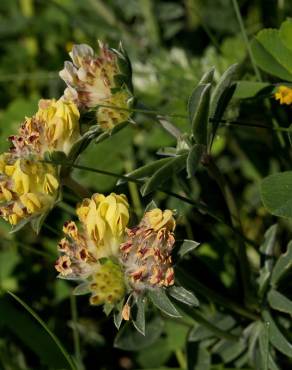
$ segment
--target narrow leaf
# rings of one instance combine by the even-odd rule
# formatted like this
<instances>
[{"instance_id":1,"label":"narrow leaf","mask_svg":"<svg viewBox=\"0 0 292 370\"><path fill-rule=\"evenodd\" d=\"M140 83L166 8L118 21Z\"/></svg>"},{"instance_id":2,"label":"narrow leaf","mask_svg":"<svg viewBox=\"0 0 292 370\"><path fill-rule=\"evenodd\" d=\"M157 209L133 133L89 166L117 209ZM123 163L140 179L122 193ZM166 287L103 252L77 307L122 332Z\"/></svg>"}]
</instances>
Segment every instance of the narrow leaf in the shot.
<instances>
[{"instance_id":1,"label":"narrow leaf","mask_svg":"<svg viewBox=\"0 0 292 370\"><path fill-rule=\"evenodd\" d=\"M215 68L216 67L212 67L211 69L204 74L199 82L199 84L208 84L208 83L212 84L214 78Z\"/></svg>"},{"instance_id":2,"label":"narrow leaf","mask_svg":"<svg viewBox=\"0 0 292 370\"><path fill-rule=\"evenodd\" d=\"M195 88L191 95L189 99L188 106L189 117L192 128L192 134L196 143L200 144L207 145L207 127L209 120L209 111L210 95L211 83L199 85Z\"/></svg>"},{"instance_id":3,"label":"narrow leaf","mask_svg":"<svg viewBox=\"0 0 292 370\"><path fill-rule=\"evenodd\" d=\"M201 244L197 242L192 240L185 239L179 248L178 254L181 258L192 251L196 249L196 248Z\"/></svg>"},{"instance_id":4,"label":"narrow leaf","mask_svg":"<svg viewBox=\"0 0 292 370\"><path fill-rule=\"evenodd\" d=\"M164 118L161 118L159 115L159 121L163 128L171 135L175 138L178 139L182 134L180 130L170 122Z\"/></svg>"},{"instance_id":5,"label":"narrow leaf","mask_svg":"<svg viewBox=\"0 0 292 370\"><path fill-rule=\"evenodd\" d=\"M277 350L278 350L285 355L290 358L292 358L292 345L286 338L282 333L273 319L269 311L268 310L264 310L262 315L263 315L264 320L270 324L270 341Z\"/></svg>"},{"instance_id":6,"label":"narrow leaf","mask_svg":"<svg viewBox=\"0 0 292 370\"><path fill-rule=\"evenodd\" d=\"M208 134L212 141L215 136L218 127L221 119L226 109L228 104L232 97L236 87L236 84L234 83L236 75L238 68L238 64L233 64L224 72L219 81L212 94L210 106L210 116L212 120L209 124Z\"/></svg>"},{"instance_id":7,"label":"narrow leaf","mask_svg":"<svg viewBox=\"0 0 292 370\"><path fill-rule=\"evenodd\" d=\"M186 166L187 170L188 178L190 178L194 176L199 165L201 161L202 156L205 150L205 146L198 144L194 144L192 148L190 150L187 159Z\"/></svg>"},{"instance_id":8,"label":"narrow leaf","mask_svg":"<svg viewBox=\"0 0 292 370\"><path fill-rule=\"evenodd\" d=\"M129 351L138 351L143 349L149 346L155 342L159 338L162 333L164 326L164 324L160 317L156 317L149 321L148 320L145 331L145 335L143 335L136 330L130 323L126 323L123 327L118 333L115 339L114 343L114 347Z\"/></svg>"},{"instance_id":9,"label":"narrow leaf","mask_svg":"<svg viewBox=\"0 0 292 370\"><path fill-rule=\"evenodd\" d=\"M195 295L191 292L187 290L181 286L173 286L168 289L168 293L174 298L179 301L184 303L190 306L193 306L198 307L199 305L199 301Z\"/></svg>"},{"instance_id":10,"label":"narrow leaf","mask_svg":"<svg viewBox=\"0 0 292 370\"><path fill-rule=\"evenodd\" d=\"M59 340L55 335L48 327L44 322L27 304L14 294L10 292L7 293L16 300L25 310L29 312L31 316L35 319L48 334L52 339L61 352L65 359L70 369L75 370L77 370L76 367L73 362L71 357L63 346Z\"/></svg>"},{"instance_id":11,"label":"narrow leaf","mask_svg":"<svg viewBox=\"0 0 292 370\"><path fill-rule=\"evenodd\" d=\"M172 317L181 317L181 315L180 314L172 303L167 296L163 288L158 289L160 288L153 290L149 291L148 295L151 300L155 306L168 315Z\"/></svg>"},{"instance_id":12,"label":"narrow leaf","mask_svg":"<svg viewBox=\"0 0 292 370\"><path fill-rule=\"evenodd\" d=\"M170 158L168 162L158 169L152 176L145 184L145 185L141 191L143 196L144 196L157 189L158 188L174 175L182 170L185 166L186 156L188 155L184 154L174 158Z\"/></svg>"},{"instance_id":13,"label":"narrow leaf","mask_svg":"<svg viewBox=\"0 0 292 370\"><path fill-rule=\"evenodd\" d=\"M292 268L292 241L290 241L287 247L287 251L279 257L274 267L271 278L271 285L276 286L284 275Z\"/></svg>"},{"instance_id":14,"label":"narrow leaf","mask_svg":"<svg viewBox=\"0 0 292 370\"><path fill-rule=\"evenodd\" d=\"M163 158L150 163L149 163L125 175L128 177L140 180L142 180L151 175L160 168L164 165L171 161L171 158ZM124 179L119 179L116 185L120 185L126 182L126 180Z\"/></svg>"},{"instance_id":15,"label":"narrow leaf","mask_svg":"<svg viewBox=\"0 0 292 370\"><path fill-rule=\"evenodd\" d=\"M292 316L292 301L286 297L284 295L273 289L268 293L268 301L271 307L272 308L278 311L282 312L287 313Z\"/></svg>"},{"instance_id":16,"label":"narrow leaf","mask_svg":"<svg viewBox=\"0 0 292 370\"><path fill-rule=\"evenodd\" d=\"M145 335L145 302L143 298L141 297L139 297L136 303L137 309L137 313L136 317L133 321L133 323L136 329L143 335Z\"/></svg>"}]
</instances>

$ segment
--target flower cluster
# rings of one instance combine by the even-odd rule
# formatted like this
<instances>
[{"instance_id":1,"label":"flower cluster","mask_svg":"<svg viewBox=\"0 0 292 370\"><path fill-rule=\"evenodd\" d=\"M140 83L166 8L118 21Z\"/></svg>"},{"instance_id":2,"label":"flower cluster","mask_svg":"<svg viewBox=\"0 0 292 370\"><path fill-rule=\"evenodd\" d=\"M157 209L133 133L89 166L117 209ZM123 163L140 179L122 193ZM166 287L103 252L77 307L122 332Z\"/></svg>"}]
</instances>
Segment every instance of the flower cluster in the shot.
<instances>
[{"instance_id":1,"label":"flower cluster","mask_svg":"<svg viewBox=\"0 0 292 370\"><path fill-rule=\"evenodd\" d=\"M131 76L131 67L126 55L121 47L118 51L100 44L100 55L96 56L92 48L87 45L74 45L70 55L73 62L65 62L65 68L59 73L67 85L63 95L60 99L40 99L38 110L32 117L26 117L15 135L10 136L11 147L9 151L1 155L0 164L0 215L14 226L21 221L27 222L49 210L55 204L60 188L60 166L44 163L47 153L62 152L74 160L86 146L77 144L71 152L73 145L87 139L86 135L81 136L79 123L80 115L79 110L86 113L95 108L99 126L104 130L109 131L119 124L129 119L129 106L132 100L130 76ZM94 213L93 207L87 209L86 200L78 211L80 219L90 223ZM102 235L104 226L101 221L95 233L107 244L108 233ZM96 202L104 203L100 196Z\"/></svg>"},{"instance_id":2,"label":"flower cluster","mask_svg":"<svg viewBox=\"0 0 292 370\"><path fill-rule=\"evenodd\" d=\"M94 305L105 304L118 304L127 294L132 295L144 294L147 290L170 286L175 283L171 255L175 240L174 238L175 220L171 211L156 209L146 212L138 226L130 229L126 227L129 220L129 206L125 196L112 193L107 196L100 194L95 194L89 199L85 199L77 208L77 214L82 227L80 232L74 221L66 222L63 230L67 237L60 241L58 248L61 254L55 265L60 278L81 280L81 284L75 289L75 294L91 293L90 303ZM129 307L127 303L124 311L129 312ZM123 314L125 319L130 315Z\"/></svg>"},{"instance_id":3,"label":"flower cluster","mask_svg":"<svg viewBox=\"0 0 292 370\"><path fill-rule=\"evenodd\" d=\"M51 152L55 150L60 150L68 153L72 145L79 137L79 113L77 108L73 102L66 102L62 100L40 100L39 105L39 109L35 115L31 117L26 117L24 122L20 126L17 135L12 135L9 139L12 145L9 151L2 154L0 158L0 198L1 202L0 211L0 215L12 225L16 225L21 221L29 220L42 214L51 208L57 199L59 187L59 171L57 167L51 164L41 162L43 161L45 152Z\"/></svg>"},{"instance_id":4,"label":"flower cluster","mask_svg":"<svg viewBox=\"0 0 292 370\"><path fill-rule=\"evenodd\" d=\"M280 101L280 105L281 104L291 105L292 103L292 89L286 86L280 86L275 94L275 99Z\"/></svg>"},{"instance_id":5,"label":"flower cluster","mask_svg":"<svg viewBox=\"0 0 292 370\"><path fill-rule=\"evenodd\" d=\"M18 224L21 220L25 220L33 216L37 216L49 209L56 199L59 184L57 171L55 167L49 164L45 164L24 158L18 158L10 153L3 153L0 158L0 199L1 203L0 210L0 216L13 225Z\"/></svg>"},{"instance_id":6,"label":"flower cluster","mask_svg":"<svg viewBox=\"0 0 292 370\"><path fill-rule=\"evenodd\" d=\"M77 206L76 212L82 227L81 231L79 231L77 225L72 221L65 223L63 230L66 237L59 242L58 249L62 254L57 261L55 266L61 277L65 278L83 280L82 286L86 291L91 292L91 304L112 303L121 299L124 294L124 282L118 261L108 259L117 257L120 245L124 238L126 227L129 220L129 206L125 196L112 193L108 197L101 194L95 194L89 199L84 199L82 203Z\"/></svg>"},{"instance_id":7,"label":"flower cluster","mask_svg":"<svg viewBox=\"0 0 292 370\"><path fill-rule=\"evenodd\" d=\"M64 69L60 72L60 76L65 82L68 85L64 92L64 99L74 101L82 111L97 108L97 121L103 130L110 130L117 125L128 120L130 115L128 110L133 99L127 76L130 72L130 65L125 55L121 52L111 49L100 43L100 53L97 57L91 47L85 44L75 45L69 55L73 62L65 62ZM122 66L126 66L127 70L124 75Z\"/></svg>"},{"instance_id":8,"label":"flower cluster","mask_svg":"<svg viewBox=\"0 0 292 370\"><path fill-rule=\"evenodd\" d=\"M163 211L159 209L154 209L146 213L138 226L127 230L127 240L120 246L121 254L121 259L123 264L131 286L136 291L141 291L156 287L169 286L174 283L174 272L172 266L171 254L175 240L173 233L175 226L175 221L170 210Z\"/></svg>"}]
</instances>

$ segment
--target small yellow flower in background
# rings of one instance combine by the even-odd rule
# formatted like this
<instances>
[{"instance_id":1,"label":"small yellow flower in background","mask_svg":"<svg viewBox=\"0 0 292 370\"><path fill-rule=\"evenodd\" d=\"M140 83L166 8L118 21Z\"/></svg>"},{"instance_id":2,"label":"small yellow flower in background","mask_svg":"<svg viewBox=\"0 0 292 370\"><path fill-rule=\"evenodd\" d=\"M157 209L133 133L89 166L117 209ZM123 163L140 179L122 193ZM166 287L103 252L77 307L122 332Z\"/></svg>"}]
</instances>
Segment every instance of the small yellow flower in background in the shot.
<instances>
[{"instance_id":1,"label":"small yellow flower in background","mask_svg":"<svg viewBox=\"0 0 292 370\"><path fill-rule=\"evenodd\" d=\"M37 216L51 208L57 198L59 186L58 175L57 169L52 165L42 163L27 159L15 157L13 153L5 153L1 155L0 162L0 215L11 224L15 225L22 220Z\"/></svg>"},{"instance_id":2,"label":"small yellow flower in background","mask_svg":"<svg viewBox=\"0 0 292 370\"><path fill-rule=\"evenodd\" d=\"M99 105L103 105L121 107L126 109L130 107L132 100L132 95L124 82L118 82L118 77L122 77L122 72L119 67L119 59L121 55L101 43L100 44L100 52L97 57L92 48L86 44L74 45L71 52L69 54L73 62L65 62L63 70L59 73L61 78L66 82L67 86L64 92L64 99L74 101L80 109L87 110L91 108L95 108ZM109 130L118 124L127 121L130 115L127 111L117 110L100 107L97 114L97 121L104 130Z\"/></svg>"},{"instance_id":3,"label":"small yellow flower in background","mask_svg":"<svg viewBox=\"0 0 292 370\"><path fill-rule=\"evenodd\" d=\"M12 136L9 138L13 145L12 151L15 155L23 157L31 155L35 155L42 157L46 151L62 151L67 154L68 154L73 144L80 138L79 121L79 112L77 107L72 101L64 101L60 99L56 101L55 99L47 100L41 99L39 102L39 110L33 117L25 119L18 132L18 135Z\"/></svg>"},{"instance_id":4,"label":"small yellow flower in background","mask_svg":"<svg viewBox=\"0 0 292 370\"><path fill-rule=\"evenodd\" d=\"M290 88L286 86L280 86L275 94L275 99L280 101L280 105L281 104L291 105L292 103L292 88Z\"/></svg>"},{"instance_id":5,"label":"small yellow flower in background","mask_svg":"<svg viewBox=\"0 0 292 370\"><path fill-rule=\"evenodd\" d=\"M91 296L90 303L95 304L114 303L120 300L126 294L123 271L120 265L108 259L111 258L118 260L119 248L120 244L124 241L126 233L126 228L129 218L129 207L126 196L122 194L120 195L113 193L107 196L100 194L95 194L89 199L84 199L82 203L77 206L77 213L83 230L80 232L76 224L72 221L65 223L63 230L66 235L60 242L58 246L61 255L57 261L55 267L60 274L59 276L65 278L83 280L82 286ZM101 262L103 258L107 258L106 262Z\"/></svg>"},{"instance_id":6,"label":"small yellow flower in background","mask_svg":"<svg viewBox=\"0 0 292 370\"><path fill-rule=\"evenodd\" d=\"M138 292L157 287L166 287L174 284L174 271L172 265L171 255L175 240L173 232L175 228L175 221L172 212L168 210L163 211L159 209L153 209L145 214L138 226L128 230L127 240L120 246L121 254L121 260L124 267L127 278L134 291Z\"/></svg>"}]
</instances>

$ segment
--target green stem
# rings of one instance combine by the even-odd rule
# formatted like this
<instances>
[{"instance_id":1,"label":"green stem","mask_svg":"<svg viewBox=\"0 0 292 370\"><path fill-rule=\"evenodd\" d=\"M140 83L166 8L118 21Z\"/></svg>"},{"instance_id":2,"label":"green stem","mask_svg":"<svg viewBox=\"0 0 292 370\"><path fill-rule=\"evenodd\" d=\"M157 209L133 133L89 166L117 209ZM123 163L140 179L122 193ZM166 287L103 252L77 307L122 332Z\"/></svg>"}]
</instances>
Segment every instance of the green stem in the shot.
<instances>
[{"instance_id":1,"label":"green stem","mask_svg":"<svg viewBox=\"0 0 292 370\"><path fill-rule=\"evenodd\" d=\"M141 217L143 212L142 209L142 204L140 198L139 189L138 191L137 183L129 181L128 184L128 186L131 197L135 212L138 217ZM125 164L125 169L127 172L131 172L133 170L133 166L131 161L126 161Z\"/></svg>"},{"instance_id":2,"label":"green stem","mask_svg":"<svg viewBox=\"0 0 292 370\"><path fill-rule=\"evenodd\" d=\"M62 184L64 185L73 191L76 195L80 197L81 199L90 197L91 195L91 193L79 183L71 177L68 176L63 179L62 180ZM72 166L73 168L73 165Z\"/></svg>"},{"instance_id":3,"label":"green stem","mask_svg":"<svg viewBox=\"0 0 292 370\"><path fill-rule=\"evenodd\" d=\"M214 178L218 185L222 193L229 211L231 220L233 227L239 230L242 235L243 232L238 209L232 192L225 178L222 174L219 169L216 165L211 156L209 156L205 163L210 175ZM238 240L238 253L239 265L241 280L242 285L244 294L245 301L247 304L250 303L250 269L246 251L246 246L240 237Z\"/></svg>"},{"instance_id":4,"label":"green stem","mask_svg":"<svg viewBox=\"0 0 292 370\"><path fill-rule=\"evenodd\" d=\"M148 35L152 45L155 47L159 46L160 42L160 37L159 26L157 20L155 16L154 5L152 1L153 0L140 0L141 10L144 17L146 28L148 32Z\"/></svg>"},{"instance_id":5,"label":"green stem","mask_svg":"<svg viewBox=\"0 0 292 370\"><path fill-rule=\"evenodd\" d=\"M234 9L240 28L246 47L250 60L254 70L256 76L259 81L262 81L261 75L259 70L256 64L252 51L248 38L240 11L237 0L232 0L233 5Z\"/></svg>"},{"instance_id":6,"label":"green stem","mask_svg":"<svg viewBox=\"0 0 292 370\"><path fill-rule=\"evenodd\" d=\"M245 241L255 247L258 247L254 241L250 240L240 233L240 231L227 222L210 209L210 207L202 203L198 202L179 194L169 191L165 189L158 188L157 191L159 191L170 196L178 199L193 206L201 212L207 214L213 218L217 221L223 223L228 227L237 235ZM70 167L92 172L102 174L108 176L114 177L118 179L122 179L128 182L133 182L142 185L143 181L137 179L132 177L98 169L72 163L66 163L58 161L42 161L42 162L55 164L56 165L60 165L66 167Z\"/></svg>"},{"instance_id":7,"label":"green stem","mask_svg":"<svg viewBox=\"0 0 292 370\"><path fill-rule=\"evenodd\" d=\"M185 370L187 367L187 365L185 357L183 351L179 349L178 348L175 352L176 358L179 365L182 370Z\"/></svg>"},{"instance_id":8,"label":"green stem","mask_svg":"<svg viewBox=\"0 0 292 370\"><path fill-rule=\"evenodd\" d=\"M69 354L63 346L59 339L56 336L49 328L41 318L23 301L17 296L11 292L6 292L17 301L22 307L26 309L30 314L41 326L47 333L55 343L66 360L68 364L68 369L74 370L78 370L70 355Z\"/></svg>"},{"instance_id":9,"label":"green stem","mask_svg":"<svg viewBox=\"0 0 292 370\"><path fill-rule=\"evenodd\" d=\"M179 118L188 119L188 116L186 115L177 114L165 113L153 110L144 109L136 108L127 108L109 105L99 104L97 107L97 110L99 107L112 109L116 110L120 110L129 112L145 114L157 116L166 116L175 118ZM96 109L93 109L94 112Z\"/></svg>"},{"instance_id":10,"label":"green stem","mask_svg":"<svg viewBox=\"0 0 292 370\"><path fill-rule=\"evenodd\" d=\"M250 45L245 27L243 21L238 4L237 0L232 0L233 5L236 15L241 31L252 65L256 76L259 82L263 81L259 70L256 64L256 62ZM281 147L285 147L285 142L283 137L281 133L279 132L278 131L277 136ZM275 129L278 129L280 126L276 119L272 117L272 122ZM266 101L265 105L270 111L271 109L271 105L269 101Z\"/></svg>"},{"instance_id":11,"label":"green stem","mask_svg":"<svg viewBox=\"0 0 292 370\"><path fill-rule=\"evenodd\" d=\"M78 318L77 307L76 296L72 294L71 293L70 298L71 313L73 325L73 335L74 347L75 357L79 368L83 369L82 359L80 347L80 341L78 327Z\"/></svg>"}]
</instances>

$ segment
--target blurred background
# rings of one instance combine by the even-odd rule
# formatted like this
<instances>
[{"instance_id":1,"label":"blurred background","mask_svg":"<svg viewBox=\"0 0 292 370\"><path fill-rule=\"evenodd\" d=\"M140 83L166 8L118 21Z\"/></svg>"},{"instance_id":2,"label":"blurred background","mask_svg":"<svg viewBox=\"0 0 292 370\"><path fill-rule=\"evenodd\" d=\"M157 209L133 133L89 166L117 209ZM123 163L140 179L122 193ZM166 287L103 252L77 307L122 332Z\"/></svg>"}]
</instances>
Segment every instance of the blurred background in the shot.
<instances>
[{"instance_id":1,"label":"blurred background","mask_svg":"<svg viewBox=\"0 0 292 370\"><path fill-rule=\"evenodd\" d=\"M24 118L36 112L38 100L42 98L59 98L64 90L64 83L57 75L74 43L87 43L97 50L97 39L101 40L116 48L121 39L132 61L135 95L139 103L163 113L186 114L187 99L200 77L213 65L216 69L216 81L229 64L243 62L242 78L253 80L254 76L230 0L183 0L179 1L145 0L1 0L0 5L0 152L9 148L7 137L15 131ZM72 287L68 282L57 280L54 268L57 240L61 238L62 222L73 217L75 204L80 200L65 190L63 202L51 213L38 237L28 227L15 234L9 234L9 226L1 220L0 227L0 368L4 370L55 369L52 342L40 332L38 324L4 293L8 290L14 292L33 308L56 334L70 353L74 353L74 333L72 328L78 314L77 325L84 367L93 370L147 369L169 367L178 368L188 328L173 321L166 321L160 336L155 342L136 352L124 351L112 348L116 331L112 321L101 312L101 308L89 306L87 297L70 298ZM256 182L269 173L285 166L271 151L275 144L269 132L234 128L220 130L212 151L236 190L246 232L248 237L258 240L271 220L262 208ZM131 125L99 145L90 145L80 160L81 164L118 173L125 173L156 158L159 148L173 145L172 139L149 115L135 114L136 125ZM202 278L212 281L212 268L221 271L220 280L211 282L216 288L232 287L237 298L236 285L233 281L234 267L231 260L222 257L229 241L232 247L234 237L228 229L173 198L167 198L162 194L155 194L155 200L159 205L176 209L178 213L178 236L203 242L193 266ZM264 27L278 27L285 18L292 15L291 0L240 0L240 9L250 38ZM91 191L109 193L113 191L126 193L133 207L132 223L136 222L150 198L142 200L134 184L115 187L116 178L75 170L74 177ZM193 198L205 200L224 214L225 207L219 191L203 171L199 171L197 178L184 185L177 177L168 189L191 194ZM261 102L248 101L240 105L235 98L227 114L231 117L245 116L246 109L256 121L262 121ZM183 130L187 130L187 121L175 118L171 121ZM283 240L288 239L287 223L283 226ZM250 254L256 268L260 257ZM211 369L224 369L218 366Z\"/></svg>"}]
</instances>

